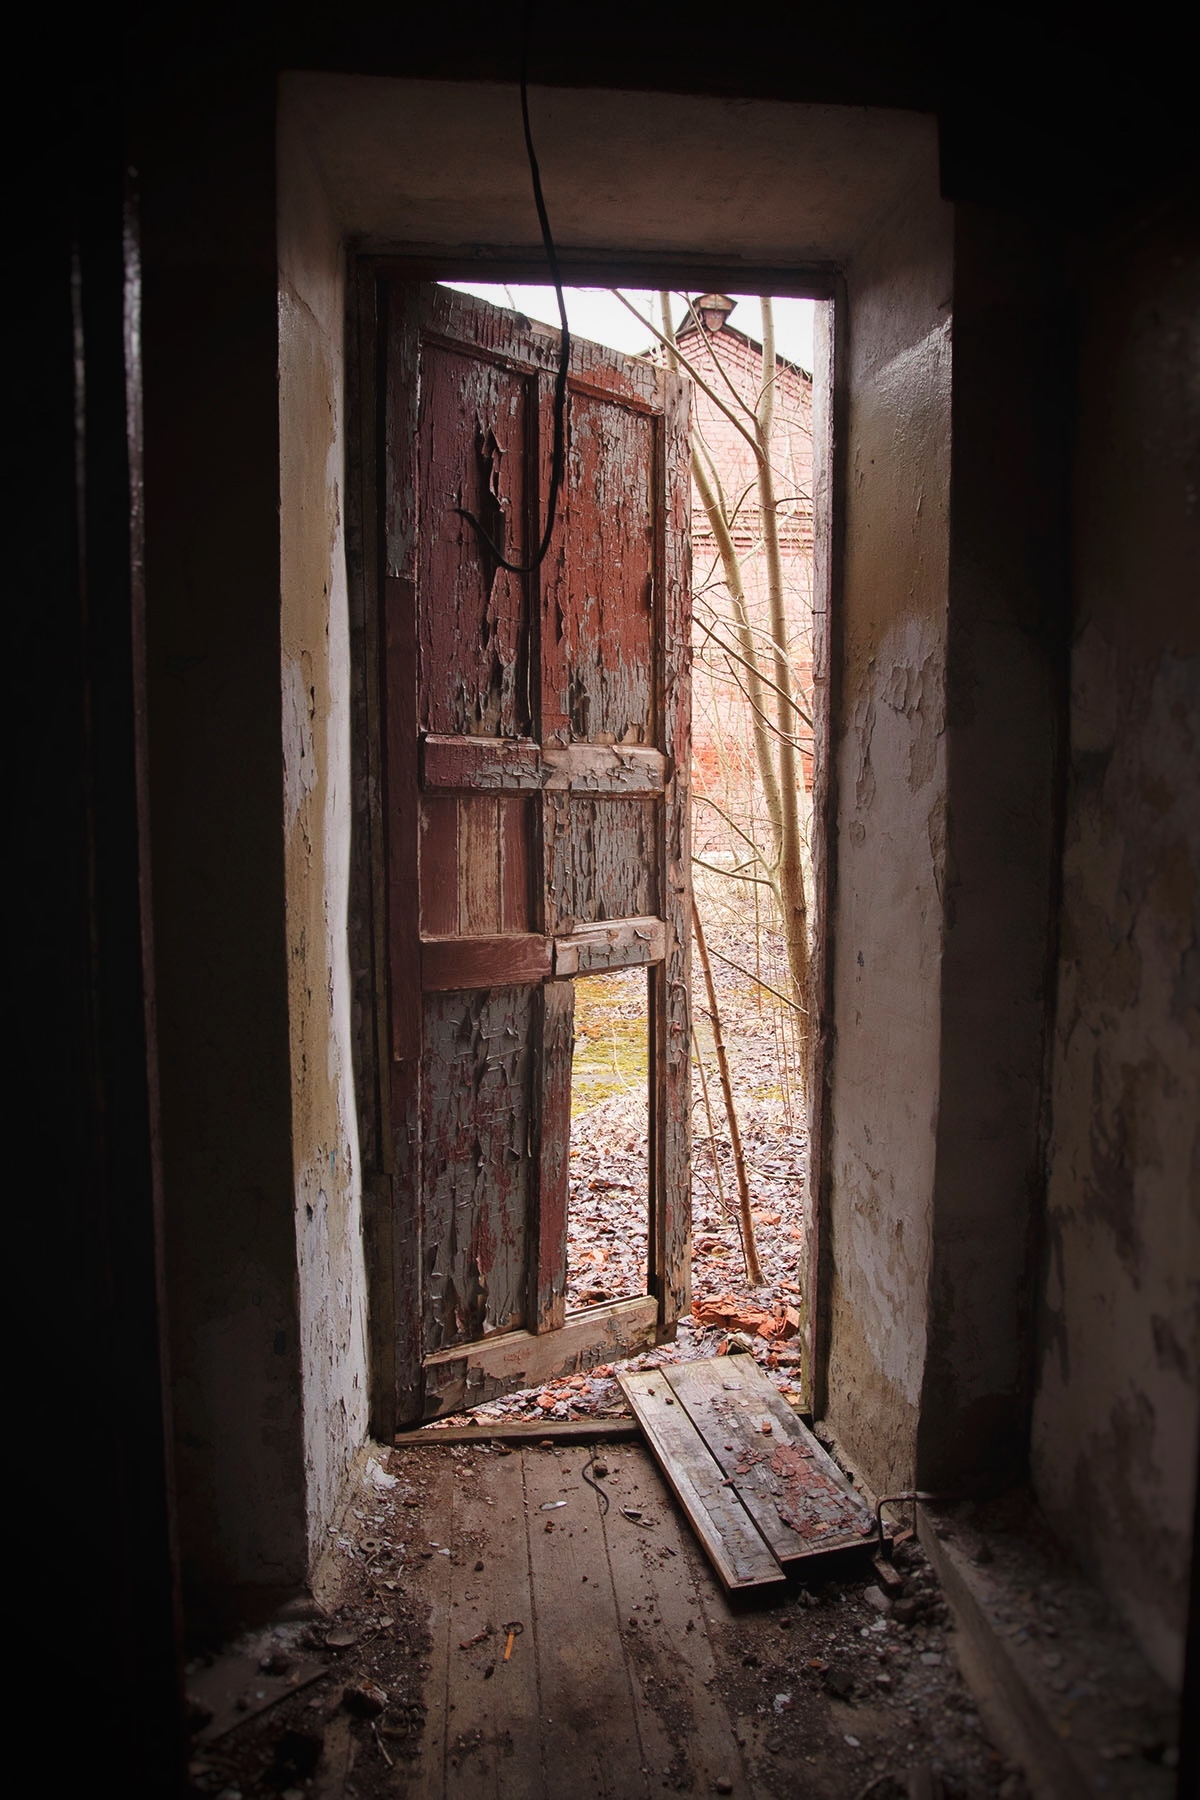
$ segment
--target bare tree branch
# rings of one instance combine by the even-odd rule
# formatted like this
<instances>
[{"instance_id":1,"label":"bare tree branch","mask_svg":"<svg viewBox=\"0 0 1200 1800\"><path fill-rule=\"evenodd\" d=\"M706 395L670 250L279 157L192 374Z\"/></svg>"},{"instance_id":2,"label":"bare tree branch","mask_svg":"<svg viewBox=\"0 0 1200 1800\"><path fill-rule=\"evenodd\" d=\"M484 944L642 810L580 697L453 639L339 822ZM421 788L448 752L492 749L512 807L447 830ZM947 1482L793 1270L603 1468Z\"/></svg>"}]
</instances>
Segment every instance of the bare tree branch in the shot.
<instances>
[{"instance_id":1,"label":"bare tree branch","mask_svg":"<svg viewBox=\"0 0 1200 1800\"><path fill-rule=\"evenodd\" d=\"M728 880L750 882L773 889L773 885L768 877L747 874L748 863L741 864L735 869L727 870L697 855L693 855L691 859L693 865L719 875Z\"/></svg>"}]
</instances>

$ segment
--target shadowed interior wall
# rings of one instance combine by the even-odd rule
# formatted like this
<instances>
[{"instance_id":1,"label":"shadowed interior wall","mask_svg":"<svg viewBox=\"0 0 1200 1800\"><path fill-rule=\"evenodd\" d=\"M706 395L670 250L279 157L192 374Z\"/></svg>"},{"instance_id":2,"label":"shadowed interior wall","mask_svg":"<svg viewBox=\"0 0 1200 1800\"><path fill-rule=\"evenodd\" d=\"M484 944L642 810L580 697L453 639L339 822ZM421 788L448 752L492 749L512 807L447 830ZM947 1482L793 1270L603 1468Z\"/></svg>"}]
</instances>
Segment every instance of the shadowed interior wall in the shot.
<instances>
[{"instance_id":1,"label":"shadowed interior wall","mask_svg":"<svg viewBox=\"0 0 1200 1800\"><path fill-rule=\"evenodd\" d=\"M922 1398L917 1477L920 1487L939 1490L1017 1479L1024 1473L1031 1399L1033 1284L1044 1165L1046 1019L1051 993L1068 577L1061 523L1068 515L1068 341L1057 232L977 206L959 206L955 212L953 436L945 736L947 782L941 983L941 1067L936 1149L928 1359Z\"/></svg>"},{"instance_id":2,"label":"shadowed interior wall","mask_svg":"<svg viewBox=\"0 0 1200 1800\"><path fill-rule=\"evenodd\" d=\"M347 926L351 819L350 658L344 530L344 256L337 224L308 150L285 112L279 126L279 376L283 783L296 1248L298 1263L305 1469L310 1563L317 1555L351 1461L367 1430L366 1281L363 1250L360 1161L353 1089L350 977Z\"/></svg>"},{"instance_id":3,"label":"shadowed interior wall","mask_svg":"<svg viewBox=\"0 0 1200 1800\"><path fill-rule=\"evenodd\" d=\"M294 1219L285 927L280 682L276 236L273 84L224 81L219 111L201 71L147 95L139 125L143 171L149 745L168 1302L181 1563L194 1626L207 1611L226 1618L237 1593L256 1588L264 1598L296 1588L306 1573L298 1302Z\"/></svg>"},{"instance_id":4,"label":"shadowed interior wall","mask_svg":"<svg viewBox=\"0 0 1200 1800\"><path fill-rule=\"evenodd\" d=\"M1182 1675L1200 1385L1200 622L1196 444L1200 402L1200 299L1195 220L1179 209L1098 242L1083 284L1075 533L1075 620L1070 672L1070 759L1056 1027L1053 1044L1053 1127L1048 1196L1048 1252L1032 1464L1040 1500L1127 1616L1160 1671L1178 1687Z\"/></svg>"}]
</instances>

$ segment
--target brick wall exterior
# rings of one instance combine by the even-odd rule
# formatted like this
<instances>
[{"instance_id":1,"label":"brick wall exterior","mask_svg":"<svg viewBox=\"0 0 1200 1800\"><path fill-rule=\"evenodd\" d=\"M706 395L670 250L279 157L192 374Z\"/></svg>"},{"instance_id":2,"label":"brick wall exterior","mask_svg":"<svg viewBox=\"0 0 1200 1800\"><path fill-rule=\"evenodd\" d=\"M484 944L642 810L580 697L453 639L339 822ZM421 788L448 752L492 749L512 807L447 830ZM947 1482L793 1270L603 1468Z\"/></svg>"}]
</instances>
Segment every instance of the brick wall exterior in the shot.
<instances>
[{"instance_id":1,"label":"brick wall exterior","mask_svg":"<svg viewBox=\"0 0 1200 1800\"><path fill-rule=\"evenodd\" d=\"M731 608L718 549L703 506L693 489L694 684L693 779L697 794L744 795L754 783L748 705L731 678L739 669L715 652L705 628L711 619L710 607L727 619ZM812 665L811 594L813 527L812 504L812 377L795 364L778 357L773 456L789 635L788 650L796 683L809 696ZM734 518L733 539L740 558L749 615L769 660L768 587L754 455L749 443L708 393L693 385L693 422L715 468ZM731 403L755 408L762 385L762 346L741 329L725 323L716 331L691 320L677 335L680 352L713 390ZM726 834L708 807L699 806L695 821L696 850L726 848ZM811 730L798 724L806 787L812 780ZM761 329L756 305L742 303L747 324Z\"/></svg>"}]
</instances>

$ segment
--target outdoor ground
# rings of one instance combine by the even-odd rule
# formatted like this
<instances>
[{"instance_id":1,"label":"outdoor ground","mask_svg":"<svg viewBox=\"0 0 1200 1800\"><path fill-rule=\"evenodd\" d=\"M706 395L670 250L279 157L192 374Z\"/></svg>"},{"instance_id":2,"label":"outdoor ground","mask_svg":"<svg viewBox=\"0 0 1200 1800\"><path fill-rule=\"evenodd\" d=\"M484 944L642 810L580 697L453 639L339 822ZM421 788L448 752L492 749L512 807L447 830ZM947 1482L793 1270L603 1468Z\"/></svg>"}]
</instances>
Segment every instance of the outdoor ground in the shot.
<instances>
[{"instance_id":1,"label":"outdoor ground","mask_svg":"<svg viewBox=\"0 0 1200 1800\"><path fill-rule=\"evenodd\" d=\"M799 1399L801 1383L799 1335L806 1264L805 1211L808 1144L803 1102L796 1080L797 1044L789 1007L768 990L783 991L786 978L781 940L755 914L746 887L700 876L706 932L747 1166L764 1285L756 1290L747 1283L737 1212L738 1190L702 972L693 957L693 1297L700 1314L681 1320L676 1340L632 1361L629 1366L712 1355L738 1329L783 1393ZM647 1191L647 991L644 971L634 970L577 981L568 1263L568 1306L578 1307L645 1293ZM491 1402L454 1422L623 1416L627 1412L611 1365Z\"/></svg>"}]
</instances>

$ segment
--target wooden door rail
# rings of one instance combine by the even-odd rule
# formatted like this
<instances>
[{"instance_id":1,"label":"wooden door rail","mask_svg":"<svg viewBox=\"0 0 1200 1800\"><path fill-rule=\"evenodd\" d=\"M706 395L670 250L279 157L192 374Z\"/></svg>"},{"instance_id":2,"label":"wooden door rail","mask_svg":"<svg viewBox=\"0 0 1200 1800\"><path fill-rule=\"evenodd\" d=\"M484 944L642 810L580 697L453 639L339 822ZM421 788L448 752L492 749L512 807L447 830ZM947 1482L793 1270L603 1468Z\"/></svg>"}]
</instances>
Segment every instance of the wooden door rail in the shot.
<instances>
[{"instance_id":1,"label":"wooden door rail","mask_svg":"<svg viewBox=\"0 0 1200 1800\"><path fill-rule=\"evenodd\" d=\"M424 1361L426 1416L473 1407L499 1394L563 1377L603 1362L635 1355L654 1344L660 1308L653 1296L637 1296L568 1313L563 1327L539 1334L520 1329L429 1354Z\"/></svg>"},{"instance_id":2,"label":"wooden door rail","mask_svg":"<svg viewBox=\"0 0 1200 1800\"><path fill-rule=\"evenodd\" d=\"M421 743L421 775L424 791L534 791L624 795L663 793L670 776L670 759L657 749L638 746L582 743L560 748L544 747L531 739L454 737L426 735Z\"/></svg>"},{"instance_id":3,"label":"wooden door rail","mask_svg":"<svg viewBox=\"0 0 1200 1800\"><path fill-rule=\"evenodd\" d=\"M652 915L591 924L553 937L534 933L517 933L476 936L426 936L421 938L421 979L426 993L531 984L564 977L660 963L666 955L666 929L664 921Z\"/></svg>"}]
</instances>

